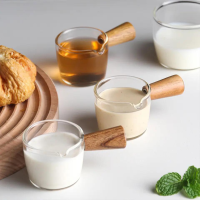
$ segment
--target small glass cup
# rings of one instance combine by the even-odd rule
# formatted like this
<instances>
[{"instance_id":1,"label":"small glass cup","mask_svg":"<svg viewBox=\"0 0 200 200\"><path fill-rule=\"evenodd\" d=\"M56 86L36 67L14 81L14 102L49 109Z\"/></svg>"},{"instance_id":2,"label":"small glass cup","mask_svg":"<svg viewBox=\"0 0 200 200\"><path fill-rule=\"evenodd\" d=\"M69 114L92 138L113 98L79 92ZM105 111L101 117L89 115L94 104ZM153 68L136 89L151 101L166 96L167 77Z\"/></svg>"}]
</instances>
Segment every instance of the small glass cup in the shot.
<instances>
[{"instance_id":1,"label":"small glass cup","mask_svg":"<svg viewBox=\"0 0 200 200\"><path fill-rule=\"evenodd\" d=\"M169 2L166 2L156 8L155 9L153 15L153 36L156 53L159 61L162 66L169 68L180 70L188 70L195 69L200 67L200 2L194 1L173 1Z\"/></svg>"},{"instance_id":2,"label":"small glass cup","mask_svg":"<svg viewBox=\"0 0 200 200\"><path fill-rule=\"evenodd\" d=\"M146 131L148 123L149 118L151 101L150 94L151 89L149 84L145 81L139 78L131 76L115 76L108 78L104 79L95 85L94 92L96 99L95 104L96 116L98 124L99 129L101 130L121 125L124 129L126 138L131 139L135 138L141 135ZM136 103L131 102L127 101L121 101L119 102L115 101L111 101L107 98L102 98L101 93L107 90L107 91L112 88L128 88L135 89L135 92L142 94L142 98ZM142 88L145 86L148 88L147 94L143 94ZM120 96L123 97L123 90L121 90Z\"/></svg>"},{"instance_id":3,"label":"small glass cup","mask_svg":"<svg viewBox=\"0 0 200 200\"><path fill-rule=\"evenodd\" d=\"M78 27L76 28L72 28L64 31L59 34L58 35L55 40L56 46L56 51L58 64L60 71L61 77L64 82L69 85L76 86L84 86L93 85L102 79L103 79L106 73L108 56L108 38L106 34L102 31L98 29L90 27ZM99 40L99 36L101 36L101 41Z\"/></svg>"},{"instance_id":4,"label":"small glass cup","mask_svg":"<svg viewBox=\"0 0 200 200\"><path fill-rule=\"evenodd\" d=\"M82 129L77 125L71 122L62 120L43 120L45 121L40 121L33 124L26 129L23 134L23 145L25 161L29 177L31 183L38 188L53 190L62 189L70 186L77 182L80 177L81 173L83 160L84 150L84 134ZM48 139L46 135L51 136L50 133L66 133L70 134L70 138L65 139L65 141L73 139L74 145L68 149L68 153L62 154L59 152L55 152L49 149L55 145L60 145L54 143L56 142L52 139L52 145L46 150L44 147L44 142L42 145L42 140L44 141ZM38 138L40 139L38 144Z\"/></svg>"}]
</instances>

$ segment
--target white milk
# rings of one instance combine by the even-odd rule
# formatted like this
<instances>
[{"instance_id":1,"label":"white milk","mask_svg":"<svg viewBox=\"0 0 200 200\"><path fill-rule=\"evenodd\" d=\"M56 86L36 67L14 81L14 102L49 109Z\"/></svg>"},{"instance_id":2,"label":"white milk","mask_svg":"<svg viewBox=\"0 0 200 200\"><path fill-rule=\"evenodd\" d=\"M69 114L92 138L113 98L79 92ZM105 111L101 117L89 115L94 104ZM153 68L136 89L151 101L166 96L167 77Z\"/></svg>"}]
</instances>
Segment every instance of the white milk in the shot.
<instances>
[{"instance_id":1,"label":"white milk","mask_svg":"<svg viewBox=\"0 0 200 200\"><path fill-rule=\"evenodd\" d=\"M155 36L154 41L156 51L159 62L166 67L171 68L182 70L186 70L198 68L200 67L200 31L199 29L189 30L184 30L172 29L163 27L158 30L158 31ZM189 24L177 23L172 23L178 26L178 25L182 26L187 25Z\"/></svg>"},{"instance_id":2,"label":"white milk","mask_svg":"<svg viewBox=\"0 0 200 200\"><path fill-rule=\"evenodd\" d=\"M106 104L102 101L101 100L97 100L95 107L96 107L96 114L98 125L100 130L122 125L125 131L126 138L128 139L136 137L140 135L146 131L149 118L150 110L150 101L145 100L143 105L140 110L135 109L133 105L128 104L124 104L120 106L120 104L116 105L112 104ZM139 90L132 88L112 88L106 90L102 92L99 96L109 101L116 102L129 102L133 104L138 104L141 100L146 94Z\"/></svg>"},{"instance_id":3,"label":"white milk","mask_svg":"<svg viewBox=\"0 0 200 200\"><path fill-rule=\"evenodd\" d=\"M65 155L67 150L68 149L79 142L79 138L73 134L69 133L55 132L57 133L52 133L46 134L33 138L28 144L34 148L42 150L47 152L42 153L38 152L37 154L35 150L28 149L24 151L26 165L29 176L31 182L38 187L48 189L59 189L67 187L75 183L80 177L82 167L83 157L83 153L84 149L80 147L80 146L73 150L67 155ZM58 155L49 154L49 152L57 152Z\"/></svg>"}]
</instances>

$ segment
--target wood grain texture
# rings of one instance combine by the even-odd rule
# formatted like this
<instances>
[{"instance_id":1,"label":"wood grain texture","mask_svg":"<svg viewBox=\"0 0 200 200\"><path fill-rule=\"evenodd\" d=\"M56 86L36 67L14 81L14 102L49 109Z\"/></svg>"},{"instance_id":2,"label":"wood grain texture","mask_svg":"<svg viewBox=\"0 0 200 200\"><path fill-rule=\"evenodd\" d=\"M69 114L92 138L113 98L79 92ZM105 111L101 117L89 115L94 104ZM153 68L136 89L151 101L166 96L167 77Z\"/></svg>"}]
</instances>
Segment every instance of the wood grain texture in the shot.
<instances>
[{"instance_id":1,"label":"wood grain texture","mask_svg":"<svg viewBox=\"0 0 200 200\"><path fill-rule=\"evenodd\" d=\"M106 32L106 33L108 37L108 45L111 46L117 45L123 43L133 40L136 36L136 32L135 29L131 23L127 22L126 22L122 24Z\"/></svg>"},{"instance_id":2,"label":"wood grain texture","mask_svg":"<svg viewBox=\"0 0 200 200\"><path fill-rule=\"evenodd\" d=\"M58 118L58 98L56 90L54 85L52 81L41 69L37 67L36 88L34 92L30 98L26 101L22 103L15 105L11 105L0 108L0 180L16 172L24 167L25 165L23 154L22 134L25 129L31 124L37 121L48 119L54 119ZM42 130L40 134L44 134L48 131L48 127L44 130Z\"/></svg>"},{"instance_id":3,"label":"wood grain texture","mask_svg":"<svg viewBox=\"0 0 200 200\"><path fill-rule=\"evenodd\" d=\"M118 126L113 128L112 128L96 132L87 134L84 136L85 146L85 151L96 150L117 149L115 148L125 148L126 146L126 140L123 127L122 126Z\"/></svg>"},{"instance_id":4,"label":"wood grain texture","mask_svg":"<svg viewBox=\"0 0 200 200\"><path fill-rule=\"evenodd\" d=\"M179 95L183 93L184 91L184 83L181 77L177 75L172 75L174 76L171 76L156 82L150 84L151 90L151 99L153 100L168 97ZM146 86L142 88L145 93L147 93L148 89Z\"/></svg>"}]
</instances>

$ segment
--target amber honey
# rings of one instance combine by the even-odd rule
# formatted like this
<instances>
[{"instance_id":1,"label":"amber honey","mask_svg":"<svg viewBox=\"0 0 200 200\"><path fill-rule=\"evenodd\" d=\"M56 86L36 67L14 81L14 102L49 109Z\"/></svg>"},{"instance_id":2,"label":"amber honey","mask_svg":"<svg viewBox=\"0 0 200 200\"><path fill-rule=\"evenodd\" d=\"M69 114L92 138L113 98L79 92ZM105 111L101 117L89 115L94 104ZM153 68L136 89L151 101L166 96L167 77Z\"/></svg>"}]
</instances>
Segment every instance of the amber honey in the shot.
<instances>
[{"instance_id":1,"label":"amber honey","mask_svg":"<svg viewBox=\"0 0 200 200\"><path fill-rule=\"evenodd\" d=\"M83 86L92 85L104 78L106 72L108 55L108 49L106 45L102 50L102 45L98 41L93 38L77 38L69 40L60 43L57 52L57 57L58 63L60 70L61 76L64 82L70 85L79 86Z\"/></svg>"}]
</instances>

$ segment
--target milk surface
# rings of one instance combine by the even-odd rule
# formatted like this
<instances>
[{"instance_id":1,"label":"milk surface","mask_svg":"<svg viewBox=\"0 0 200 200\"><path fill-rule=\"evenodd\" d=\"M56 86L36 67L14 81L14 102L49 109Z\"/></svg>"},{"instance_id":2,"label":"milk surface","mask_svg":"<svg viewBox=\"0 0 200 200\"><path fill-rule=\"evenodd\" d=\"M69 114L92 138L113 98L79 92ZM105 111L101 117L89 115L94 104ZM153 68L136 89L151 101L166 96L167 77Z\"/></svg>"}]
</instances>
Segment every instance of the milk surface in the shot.
<instances>
[{"instance_id":1,"label":"milk surface","mask_svg":"<svg viewBox=\"0 0 200 200\"><path fill-rule=\"evenodd\" d=\"M149 101L148 103L146 99L143 103L143 105L139 110L135 109L133 105L128 104L124 104L115 106L115 104L107 104L99 100L98 99L95 106L96 110L96 114L98 125L100 130L122 125L125 131L126 138L128 139L136 137L144 133L147 128L150 110L150 103ZM105 90L101 94L100 92L100 97L109 101L116 102L128 102L132 104L139 104L141 100L146 94L140 90L139 90L132 88L113 88Z\"/></svg>"},{"instance_id":2,"label":"milk surface","mask_svg":"<svg viewBox=\"0 0 200 200\"><path fill-rule=\"evenodd\" d=\"M52 133L46 134L33 138L28 144L33 147L45 151L42 153L30 149L24 150L25 160L27 169L29 176L30 181L37 186L41 188L50 189L59 189L67 187L75 183L80 177L82 167L83 157L83 151L85 150L79 147L69 152L68 156L66 153L67 149L78 143L80 139L76 136L74 134L61 132ZM48 154L51 152L56 152L57 154Z\"/></svg>"},{"instance_id":3,"label":"milk surface","mask_svg":"<svg viewBox=\"0 0 200 200\"><path fill-rule=\"evenodd\" d=\"M157 32L154 38L154 43L158 59L160 63L166 67L171 68L182 70L186 70L198 68L200 67L200 29L186 30L174 29L163 27L157 31ZM173 23L174 25L179 26L187 26L190 24L178 23Z\"/></svg>"}]
</instances>

